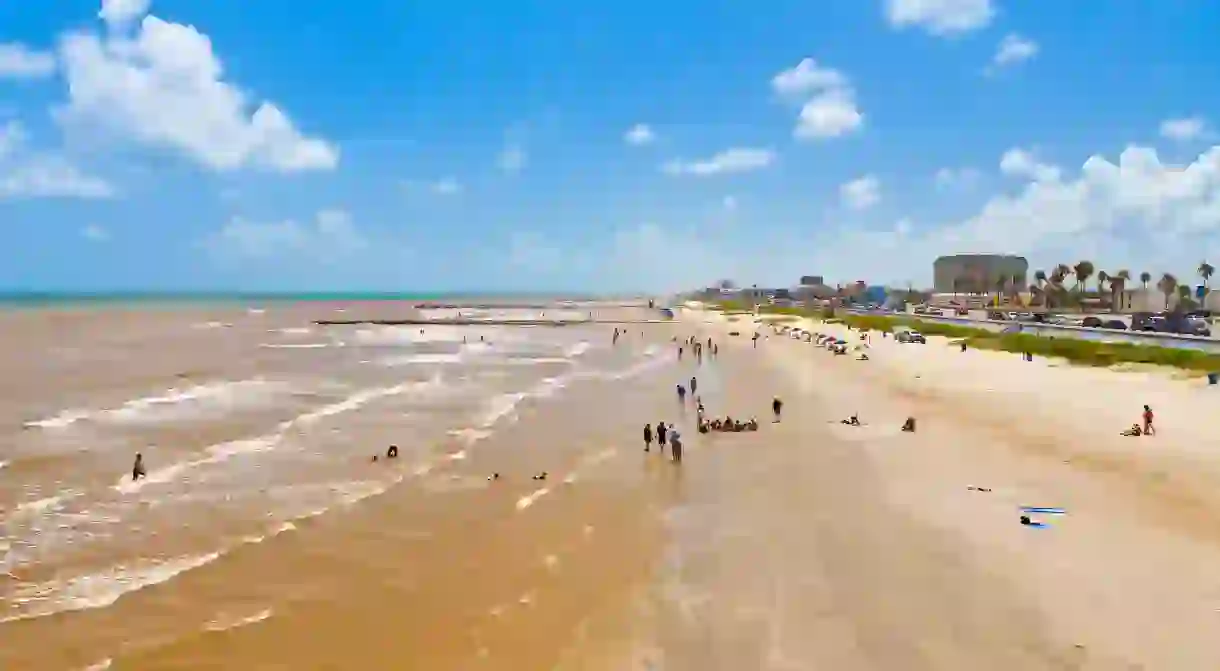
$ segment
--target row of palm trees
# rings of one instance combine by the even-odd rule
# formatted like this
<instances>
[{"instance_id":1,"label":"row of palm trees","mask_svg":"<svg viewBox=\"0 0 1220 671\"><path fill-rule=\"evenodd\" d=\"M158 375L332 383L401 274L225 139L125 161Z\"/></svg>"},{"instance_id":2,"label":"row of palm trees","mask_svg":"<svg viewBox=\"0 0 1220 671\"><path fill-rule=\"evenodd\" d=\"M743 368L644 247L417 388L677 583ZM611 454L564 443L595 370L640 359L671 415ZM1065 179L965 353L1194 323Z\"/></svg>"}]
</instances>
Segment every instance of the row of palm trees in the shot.
<instances>
[{"instance_id":1,"label":"row of palm trees","mask_svg":"<svg viewBox=\"0 0 1220 671\"><path fill-rule=\"evenodd\" d=\"M1058 264L1049 273L1044 270L1035 270L1033 283L1027 289L1035 301L1046 307L1061 307L1068 303L1077 302L1089 293L1088 281L1096 276L1097 284L1096 296L1101 297L1108 293L1111 307L1119 305L1119 298L1133 280L1133 274L1124 268L1113 274L1103 270L1098 272L1092 261L1082 260L1074 265ZM1019 291L1024 278L1020 274L1009 277L995 278L993 286L987 287L972 278L958 278L954 280L954 293L989 293L993 291L1000 296L1014 296ZM1165 306L1167 310L1173 296L1177 295L1181 305L1192 302L1190 287L1181 283L1172 273L1163 273L1154 286L1165 298ZM1204 260L1195 271L1203 281L1205 292L1210 291L1209 283L1216 269ZM1146 290L1154 277L1150 272L1144 271L1137 276L1142 289ZM1067 284L1069 278L1073 281L1070 290Z\"/></svg>"}]
</instances>

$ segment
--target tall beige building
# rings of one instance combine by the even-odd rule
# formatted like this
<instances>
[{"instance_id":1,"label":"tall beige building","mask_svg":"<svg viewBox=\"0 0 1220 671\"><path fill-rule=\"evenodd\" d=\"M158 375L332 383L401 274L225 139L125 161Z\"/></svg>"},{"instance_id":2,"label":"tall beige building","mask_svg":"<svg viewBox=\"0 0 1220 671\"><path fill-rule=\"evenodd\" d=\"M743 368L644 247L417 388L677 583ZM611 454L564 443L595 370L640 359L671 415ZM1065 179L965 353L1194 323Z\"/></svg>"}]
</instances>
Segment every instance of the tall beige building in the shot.
<instances>
[{"instance_id":1,"label":"tall beige building","mask_svg":"<svg viewBox=\"0 0 1220 671\"><path fill-rule=\"evenodd\" d=\"M980 254L963 254L939 257L934 263L934 289L935 293L984 292L993 291L1000 281L1011 282L1017 290L1023 290L1028 284L1028 261L1024 257L1012 255Z\"/></svg>"}]
</instances>

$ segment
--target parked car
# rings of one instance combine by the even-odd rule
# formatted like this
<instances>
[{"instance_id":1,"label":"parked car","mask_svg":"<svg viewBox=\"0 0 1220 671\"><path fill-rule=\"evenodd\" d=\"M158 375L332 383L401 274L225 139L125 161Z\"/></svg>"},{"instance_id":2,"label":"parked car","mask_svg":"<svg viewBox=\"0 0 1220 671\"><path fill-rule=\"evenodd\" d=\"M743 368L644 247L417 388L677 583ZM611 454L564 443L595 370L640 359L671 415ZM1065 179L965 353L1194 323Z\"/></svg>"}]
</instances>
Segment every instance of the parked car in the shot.
<instances>
[{"instance_id":1,"label":"parked car","mask_svg":"<svg viewBox=\"0 0 1220 671\"><path fill-rule=\"evenodd\" d=\"M1086 328L1102 328L1102 320L1095 316L1088 316L1081 320L1080 326Z\"/></svg>"},{"instance_id":2,"label":"parked car","mask_svg":"<svg viewBox=\"0 0 1220 671\"><path fill-rule=\"evenodd\" d=\"M911 330L905 330L898 333L896 339L898 342L907 343L911 343L926 344L926 338L919 332Z\"/></svg>"},{"instance_id":3,"label":"parked car","mask_svg":"<svg viewBox=\"0 0 1220 671\"><path fill-rule=\"evenodd\" d=\"M1126 322L1116 319L1108 320L1102 323L1101 328L1116 330L1127 330L1128 328Z\"/></svg>"}]
</instances>

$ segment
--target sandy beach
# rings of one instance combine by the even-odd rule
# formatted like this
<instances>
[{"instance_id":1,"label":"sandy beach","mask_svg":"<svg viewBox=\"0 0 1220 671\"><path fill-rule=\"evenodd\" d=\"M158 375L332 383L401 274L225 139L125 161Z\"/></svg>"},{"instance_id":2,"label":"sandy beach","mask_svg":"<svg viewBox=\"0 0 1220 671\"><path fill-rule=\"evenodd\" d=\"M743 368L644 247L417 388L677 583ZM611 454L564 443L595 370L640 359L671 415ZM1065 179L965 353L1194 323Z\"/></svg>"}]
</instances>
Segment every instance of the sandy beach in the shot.
<instances>
[{"instance_id":1,"label":"sandy beach","mask_svg":"<svg viewBox=\"0 0 1220 671\"><path fill-rule=\"evenodd\" d=\"M913 346L872 335L867 362L774 334L751 346L752 320L688 309L674 323L641 325L612 347L609 324L549 329L440 330L425 338L390 327L300 332L316 305L253 312L163 313L105 323L117 328L62 329L47 358L10 357L4 408L15 433L0 476L7 579L0 595L14 616L0 625L0 667L28 669L691 669L1220 669L1220 650L1210 642L1220 618L1219 460L1209 452L1207 409L1215 389L1161 372L1112 372L992 352L961 352L939 339ZM759 417L759 432L698 434L691 405L679 408L673 387L694 375L710 416ZM185 369L194 379L259 380L218 404L201 391L152 402ZM688 450L681 466L642 448L642 425L677 420ZM133 444L150 446L156 479L138 489L121 484ZM693 336L720 343L720 356L678 361L671 338ZM1145 402L1157 410L1157 437L1122 438ZM404 448L399 462L370 464L367 456L393 441ZM1063 514L1028 513L1045 526L1019 524L1022 506L1062 508ZM32 343L39 332L28 317L8 317ZM859 340L840 326L805 323L805 328ZM245 451L231 447L270 432L276 440ZM118 367L119 353L148 351L137 366ZM785 399L783 422L769 422L772 397ZM919 421L915 434L898 431L908 415ZM864 426L838 423L856 412Z\"/></svg>"}]
</instances>

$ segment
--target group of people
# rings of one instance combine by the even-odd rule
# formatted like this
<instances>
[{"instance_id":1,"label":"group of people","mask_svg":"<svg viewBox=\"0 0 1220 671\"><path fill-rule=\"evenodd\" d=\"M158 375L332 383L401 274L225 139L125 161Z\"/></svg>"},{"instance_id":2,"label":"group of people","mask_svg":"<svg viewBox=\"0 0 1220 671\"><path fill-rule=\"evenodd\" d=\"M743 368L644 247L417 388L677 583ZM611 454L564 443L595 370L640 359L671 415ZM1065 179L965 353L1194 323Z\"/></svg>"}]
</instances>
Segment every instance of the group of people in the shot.
<instances>
[{"instance_id":1,"label":"group of people","mask_svg":"<svg viewBox=\"0 0 1220 671\"><path fill-rule=\"evenodd\" d=\"M1143 423L1135 423L1127 430L1123 431L1120 435L1129 437L1150 436L1156 435L1156 430L1153 422L1154 418L1154 414L1149 405L1144 405L1141 419Z\"/></svg>"},{"instance_id":2,"label":"group of people","mask_svg":"<svg viewBox=\"0 0 1220 671\"><path fill-rule=\"evenodd\" d=\"M759 424L756 418L752 418L746 421L735 420L731 417L726 417L723 419L701 420L699 424L699 432L705 434L713 431L720 432L752 432L758 430Z\"/></svg>"},{"instance_id":3,"label":"group of people","mask_svg":"<svg viewBox=\"0 0 1220 671\"><path fill-rule=\"evenodd\" d=\"M663 456L668 444L672 458L675 463L681 462L683 449L681 435L677 428L660 420L656 425L655 430L651 424L645 424L644 431L645 452L650 452L655 438L659 452Z\"/></svg>"}]
</instances>

